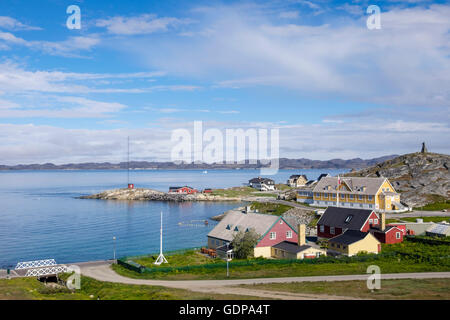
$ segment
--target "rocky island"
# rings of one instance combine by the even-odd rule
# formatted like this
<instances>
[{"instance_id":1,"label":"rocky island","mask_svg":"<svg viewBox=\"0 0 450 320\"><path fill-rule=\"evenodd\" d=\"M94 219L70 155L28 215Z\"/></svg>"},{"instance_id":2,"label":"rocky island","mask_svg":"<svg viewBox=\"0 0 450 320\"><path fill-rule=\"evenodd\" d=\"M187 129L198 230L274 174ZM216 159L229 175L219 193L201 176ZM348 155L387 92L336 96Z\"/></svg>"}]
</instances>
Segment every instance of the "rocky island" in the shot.
<instances>
[{"instance_id":1,"label":"rocky island","mask_svg":"<svg viewBox=\"0 0 450 320\"><path fill-rule=\"evenodd\" d=\"M167 193L151 189L143 188L134 188L132 189L126 188L118 189L109 190L96 194L78 197L81 199L91 199L114 200L121 200L154 201L173 201L177 202L188 201L241 201L244 199L238 196L234 197L226 197L221 195L207 194L201 193L189 194Z\"/></svg>"}]
</instances>

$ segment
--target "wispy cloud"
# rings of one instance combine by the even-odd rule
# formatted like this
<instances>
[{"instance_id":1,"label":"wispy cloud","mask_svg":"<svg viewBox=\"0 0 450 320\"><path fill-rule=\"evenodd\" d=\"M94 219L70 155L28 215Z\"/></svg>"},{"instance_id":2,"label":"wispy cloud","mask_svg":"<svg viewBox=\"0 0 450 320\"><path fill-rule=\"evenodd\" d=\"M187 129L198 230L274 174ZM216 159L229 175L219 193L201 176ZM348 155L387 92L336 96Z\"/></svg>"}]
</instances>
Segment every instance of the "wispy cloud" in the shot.
<instances>
[{"instance_id":1,"label":"wispy cloud","mask_svg":"<svg viewBox=\"0 0 450 320\"><path fill-rule=\"evenodd\" d=\"M19 21L14 18L6 16L0 16L0 28L2 28L10 30L43 30L39 27L38 27L27 25Z\"/></svg>"},{"instance_id":2,"label":"wispy cloud","mask_svg":"<svg viewBox=\"0 0 450 320\"><path fill-rule=\"evenodd\" d=\"M191 23L193 21L186 19L182 19L171 17L158 17L153 14L143 14L139 16L129 17L117 16L106 19L100 19L96 21L96 27L103 27L107 29L108 33L118 35L138 35L155 33L160 32L165 32L172 28Z\"/></svg>"}]
</instances>

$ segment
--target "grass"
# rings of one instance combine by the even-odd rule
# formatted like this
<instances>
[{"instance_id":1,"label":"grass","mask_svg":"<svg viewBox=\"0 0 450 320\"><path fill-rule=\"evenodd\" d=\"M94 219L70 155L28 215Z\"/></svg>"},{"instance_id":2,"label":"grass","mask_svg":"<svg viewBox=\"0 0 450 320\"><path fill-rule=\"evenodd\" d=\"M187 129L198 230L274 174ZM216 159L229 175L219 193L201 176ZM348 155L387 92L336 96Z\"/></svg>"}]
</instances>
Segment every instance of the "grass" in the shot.
<instances>
[{"instance_id":1,"label":"grass","mask_svg":"<svg viewBox=\"0 0 450 320\"><path fill-rule=\"evenodd\" d=\"M427 198L432 202L424 206L414 208L415 210L432 211L441 211L445 209L450 209L450 200L440 195L434 194L430 194L432 195L427 195Z\"/></svg>"},{"instance_id":2,"label":"grass","mask_svg":"<svg viewBox=\"0 0 450 320\"><path fill-rule=\"evenodd\" d=\"M394 299L418 299L422 300L433 299L441 299L450 300L450 279L401 279L397 280L381 280L381 289L372 291L368 289L366 281L348 281L326 282L303 282L244 285L239 286L249 289L296 293L321 294L351 297L363 299L381 299L385 300Z\"/></svg>"},{"instance_id":3,"label":"grass","mask_svg":"<svg viewBox=\"0 0 450 320\"><path fill-rule=\"evenodd\" d=\"M284 191L295 189L285 184L279 183L281 184L275 184L276 189L283 191Z\"/></svg>"},{"instance_id":4,"label":"grass","mask_svg":"<svg viewBox=\"0 0 450 320\"><path fill-rule=\"evenodd\" d=\"M4 279L0 280L0 300L95 300L98 298L102 300L202 300L225 300L234 299L238 300L249 299L259 299L256 297L243 296L227 294L199 293L186 290L155 286L139 285L131 285L98 281L89 277L81 276L81 289L72 291L64 287L58 288L51 288L40 282L34 278L16 278L8 280Z\"/></svg>"},{"instance_id":5,"label":"grass","mask_svg":"<svg viewBox=\"0 0 450 320\"><path fill-rule=\"evenodd\" d=\"M403 221L406 222L416 222L416 219L423 219L424 222L434 222L438 223L444 221L449 221L450 219L449 217L446 217L433 216L429 217L410 217L394 219L388 219L387 218L386 223L398 223Z\"/></svg>"},{"instance_id":6,"label":"grass","mask_svg":"<svg viewBox=\"0 0 450 320\"><path fill-rule=\"evenodd\" d=\"M275 194L268 193L257 191L256 189L249 187L245 186L243 187L235 187L224 189L216 189L212 190L212 194L215 195L226 197L234 198L238 197L259 196L275 197L276 199L277 195Z\"/></svg>"},{"instance_id":7,"label":"grass","mask_svg":"<svg viewBox=\"0 0 450 320\"><path fill-rule=\"evenodd\" d=\"M234 279L268 277L283 277L308 276L358 274L365 274L368 266L375 264L379 266L383 273L424 272L431 272L450 271L450 245L432 245L406 241L400 244L388 245L383 245L382 252L390 254L390 256L384 256L369 255L367 261L359 261L355 259L348 261L340 259L321 260L325 262L313 264L293 262L288 264L280 264L274 263L261 265L258 261L265 259L254 259L251 265L235 265L234 259L230 264L230 278ZM174 280L219 279L226 279L226 266L214 268L209 267L186 270L178 270L140 274L118 265L113 265L114 270L121 275L133 278ZM178 257L173 256L168 259L177 261ZM223 263L220 259L216 263ZM199 263L198 257L194 259Z\"/></svg>"},{"instance_id":8,"label":"grass","mask_svg":"<svg viewBox=\"0 0 450 320\"><path fill-rule=\"evenodd\" d=\"M254 202L252 203L251 204L251 209L253 210L257 209L260 213L264 213L269 214L280 216L281 215L287 211L293 208L294 207L289 206L289 205L273 203L266 203Z\"/></svg>"},{"instance_id":9,"label":"grass","mask_svg":"<svg viewBox=\"0 0 450 320\"><path fill-rule=\"evenodd\" d=\"M183 253L171 255L167 256L168 263L162 265L165 267L179 267L192 265L211 264L218 263L222 263L223 261L219 259L214 259L198 252L199 251L190 250ZM159 267L153 264L156 260L158 255L153 255L155 256L141 257L132 260L140 264L149 268L157 268Z\"/></svg>"}]
</instances>

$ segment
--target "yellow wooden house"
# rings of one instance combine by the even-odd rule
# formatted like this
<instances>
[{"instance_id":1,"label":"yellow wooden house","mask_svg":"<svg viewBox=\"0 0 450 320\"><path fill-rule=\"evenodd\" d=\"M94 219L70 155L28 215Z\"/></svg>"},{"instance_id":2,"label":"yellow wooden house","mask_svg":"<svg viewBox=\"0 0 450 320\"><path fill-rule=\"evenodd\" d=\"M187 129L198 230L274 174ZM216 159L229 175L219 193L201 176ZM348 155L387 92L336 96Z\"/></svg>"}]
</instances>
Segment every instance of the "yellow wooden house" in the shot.
<instances>
[{"instance_id":1,"label":"yellow wooden house","mask_svg":"<svg viewBox=\"0 0 450 320\"><path fill-rule=\"evenodd\" d=\"M297 199L301 196L306 197L312 194L311 205L324 207L331 206L366 209L371 209L379 212L406 211L406 207L400 203L400 194L396 192L394 188L387 178L381 177L377 178L359 177L340 177L340 184L337 177L325 177L319 181L312 191L306 191L299 190Z\"/></svg>"}]
</instances>

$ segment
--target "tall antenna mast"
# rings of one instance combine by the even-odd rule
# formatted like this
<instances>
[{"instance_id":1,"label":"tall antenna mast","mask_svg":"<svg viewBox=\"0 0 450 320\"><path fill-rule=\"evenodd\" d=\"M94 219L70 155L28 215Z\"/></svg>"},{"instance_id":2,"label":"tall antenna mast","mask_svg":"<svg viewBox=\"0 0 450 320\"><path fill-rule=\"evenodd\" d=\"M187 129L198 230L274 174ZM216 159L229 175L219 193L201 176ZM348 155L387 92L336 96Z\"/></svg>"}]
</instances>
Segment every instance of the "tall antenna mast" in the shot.
<instances>
[{"instance_id":1,"label":"tall antenna mast","mask_svg":"<svg viewBox=\"0 0 450 320\"><path fill-rule=\"evenodd\" d=\"M160 253L157 259L154 263L154 264L159 265L163 263L168 263L166 259L163 254L163 248L162 244L163 234L163 230L162 217L163 215L161 210L161 219L160 236Z\"/></svg>"}]
</instances>

